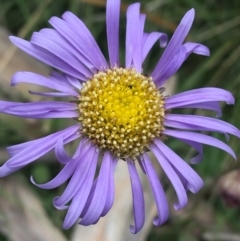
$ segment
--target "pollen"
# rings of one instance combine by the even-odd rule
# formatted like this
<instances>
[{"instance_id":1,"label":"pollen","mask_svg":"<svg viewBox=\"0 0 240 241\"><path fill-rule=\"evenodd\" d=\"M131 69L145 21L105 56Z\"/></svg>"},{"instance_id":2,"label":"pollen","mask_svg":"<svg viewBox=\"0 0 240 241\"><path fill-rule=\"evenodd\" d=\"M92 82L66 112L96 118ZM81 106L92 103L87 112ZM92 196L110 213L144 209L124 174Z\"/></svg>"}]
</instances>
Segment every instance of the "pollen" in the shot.
<instances>
[{"instance_id":1,"label":"pollen","mask_svg":"<svg viewBox=\"0 0 240 241\"><path fill-rule=\"evenodd\" d=\"M95 144L102 149L107 150L122 159L129 158L135 158L148 149L148 145L152 142L155 137L160 137L163 130L163 122L165 113L164 106L164 97L156 87L151 77L147 77L137 72L134 69L114 68L96 73L92 78L84 84L80 92L79 103L79 107L80 115L79 120L82 127L82 134L87 137Z\"/></svg>"}]
</instances>

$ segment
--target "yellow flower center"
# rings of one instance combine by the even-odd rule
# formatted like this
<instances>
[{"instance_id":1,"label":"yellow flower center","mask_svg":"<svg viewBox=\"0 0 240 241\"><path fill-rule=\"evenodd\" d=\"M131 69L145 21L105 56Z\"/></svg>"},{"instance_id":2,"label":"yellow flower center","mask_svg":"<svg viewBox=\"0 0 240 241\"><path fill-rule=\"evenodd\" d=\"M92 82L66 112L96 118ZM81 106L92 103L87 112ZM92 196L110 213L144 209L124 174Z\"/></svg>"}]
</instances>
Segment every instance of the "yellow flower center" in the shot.
<instances>
[{"instance_id":1,"label":"yellow flower center","mask_svg":"<svg viewBox=\"0 0 240 241\"><path fill-rule=\"evenodd\" d=\"M93 76L90 80L86 82L80 92L79 103L79 107L80 115L79 120L82 125L82 131L83 135L87 136L91 141L102 149L108 150L120 158L134 158L145 151L154 138L160 136L163 130L164 108L164 98L153 82L151 77L147 77L137 72L133 69L115 68L99 72Z\"/></svg>"}]
</instances>

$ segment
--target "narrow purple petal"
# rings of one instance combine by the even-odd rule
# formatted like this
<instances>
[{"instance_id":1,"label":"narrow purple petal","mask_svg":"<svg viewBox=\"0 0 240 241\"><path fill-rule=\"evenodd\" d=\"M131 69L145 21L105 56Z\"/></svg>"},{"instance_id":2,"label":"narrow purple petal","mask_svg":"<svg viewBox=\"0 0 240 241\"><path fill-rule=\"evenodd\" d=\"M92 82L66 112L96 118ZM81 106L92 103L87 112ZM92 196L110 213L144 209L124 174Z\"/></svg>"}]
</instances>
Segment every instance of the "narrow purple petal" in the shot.
<instances>
[{"instance_id":1,"label":"narrow purple petal","mask_svg":"<svg viewBox=\"0 0 240 241\"><path fill-rule=\"evenodd\" d=\"M198 127L202 127L207 130L211 131L215 131L223 133L228 133L236 136L240 138L240 131L234 126L228 123L221 120L208 117L201 116L195 115L182 115L172 114L168 114L165 118L166 120L173 121L178 123L182 123L188 125L192 125Z\"/></svg>"},{"instance_id":2,"label":"narrow purple petal","mask_svg":"<svg viewBox=\"0 0 240 241\"><path fill-rule=\"evenodd\" d=\"M72 103L62 102L46 101L42 101L40 102L18 103L13 102L12 104L13 105L7 104L5 108L1 106L0 112L11 115L13 115L26 118L72 118L80 116L77 110L77 105Z\"/></svg>"},{"instance_id":3,"label":"narrow purple petal","mask_svg":"<svg viewBox=\"0 0 240 241\"><path fill-rule=\"evenodd\" d=\"M14 105L18 105L20 103L18 102L14 102L4 101L0 101L0 110L4 109L8 107L10 107Z\"/></svg>"},{"instance_id":4,"label":"narrow purple petal","mask_svg":"<svg viewBox=\"0 0 240 241\"><path fill-rule=\"evenodd\" d=\"M56 143L57 140L53 138L54 139L49 139L44 142L39 143L41 144L40 148L38 145L33 145L30 147L25 149L11 158L9 159L7 163L8 167L13 168L18 167L22 167L34 161L47 153L55 147ZM79 138L81 136L77 135L74 135L74 140L75 139ZM69 136L65 136L64 138L71 137ZM71 138L71 142L73 139L73 138Z\"/></svg>"},{"instance_id":5,"label":"narrow purple petal","mask_svg":"<svg viewBox=\"0 0 240 241\"><path fill-rule=\"evenodd\" d=\"M186 49L187 53L186 59L187 58L189 54L193 53L206 56L210 56L210 50L205 46L201 44L197 43L188 42L183 45Z\"/></svg>"},{"instance_id":6,"label":"narrow purple petal","mask_svg":"<svg viewBox=\"0 0 240 241\"><path fill-rule=\"evenodd\" d=\"M229 135L225 132L221 131L221 132L219 130L215 130L212 128L206 127L202 127L198 125L184 123L176 121L169 120L165 120L164 122L164 126L172 127L173 128L185 130L190 131L215 131L219 132L225 135L227 141L229 141Z\"/></svg>"},{"instance_id":7,"label":"narrow purple petal","mask_svg":"<svg viewBox=\"0 0 240 241\"><path fill-rule=\"evenodd\" d=\"M106 12L106 18L107 36L108 48L110 64L111 67L118 66L119 64L119 27L120 11L120 7L121 1L119 0L109 0L107 1Z\"/></svg>"},{"instance_id":8,"label":"narrow purple petal","mask_svg":"<svg viewBox=\"0 0 240 241\"><path fill-rule=\"evenodd\" d=\"M53 137L59 136L64 138L64 142L66 143L75 139L79 138L79 135L77 135L71 132L67 133L65 132L66 130L62 131L61 130L61 135L58 135L52 136L53 138L46 137L30 143L14 146L9 148L12 155L10 159L1 167L0 168L0 177L3 177L12 173L20 169L28 164L33 161L44 155L52 149L53 149L56 142L56 139ZM37 145L40 144L40 146Z\"/></svg>"},{"instance_id":9,"label":"narrow purple petal","mask_svg":"<svg viewBox=\"0 0 240 241\"><path fill-rule=\"evenodd\" d=\"M56 144L55 149L55 153L56 157L60 163L65 164L69 163L67 162L72 162L74 161L73 157L70 157L66 152L64 148L64 143L62 138L59 138Z\"/></svg>"},{"instance_id":10,"label":"narrow purple petal","mask_svg":"<svg viewBox=\"0 0 240 241\"><path fill-rule=\"evenodd\" d=\"M46 183L42 184L37 184L34 180L32 175L31 178L31 182L38 187L44 189L53 189L60 186L70 178L76 169L77 163L78 165L78 160L77 158L83 150L81 149L88 148L89 148L89 143L84 147L83 145L85 144L85 140L82 140L78 146L75 153L73 157L73 161L66 164L57 176L50 181Z\"/></svg>"},{"instance_id":11,"label":"narrow purple petal","mask_svg":"<svg viewBox=\"0 0 240 241\"><path fill-rule=\"evenodd\" d=\"M141 158L137 158L139 165L143 173L147 175L145 167L145 164L144 166L141 160Z\"/></svg>"},{"instance_id":12,"label":"narrow purple petal","mask_svg":"<svg viewBox=\"0 0 240 241\"><path fill-rule=\"evenodd\" d=\"M83 217L79 224L86 226L90 225L94 223L99 219L104 208L108 196L108 192L109 182L110 181L109 177L111 174L111 166L112 158L110 153L106 152L104 153L103 159L101 168L99 174L95 190L91 203L86 213Z\"/></svg>"},{"instance_id":13,"label":"narrow purple petal","mask_svg":"<svg viewBox=\"0 0 240 241\"><path fill-rule=\"evenodd\" d=\"M193 22L195 13L193 8L191 10L187 12L181 21L174 33L160 60L159 61L156 66L152 74L153 79L157 81L159 77L159 76L170 63L179 50L182 44L189 32ZM157 85L160 86L163 84L161 82L157 82Z\"/></svg>"},{"instance_id":14,"label":"narrow purple petal","mask_svg":"<svg viewBox=\"0 0 240 241\"><path fill-rule=\"evenodd\" d=\"M95 152L94 151L94 156L91 162L91 166L90 166L88 174L87 174L85 179L81 186L78 190L76 194L73 198L71 203L68 209L65 219L64 218L63 228L66 229L70 228L78 219L81 215L83 209L85 205L92 187L93 182L96 169L99 152L97 148Z\"/></svg>"},{"instance_id":15,"label":"narrow purple petal","mask_svg":"<svg viewBox=\"0 0 240 241\"><path fill-rule=\"evenodd\" d=\"M198 155L192 158L191 158L190 162L193 164L197 164L201 162L203 158L203 145L197 142L187 140L179 139L181 141L189 145L193 148L198 152Z\"/></svg>"},{"instance_id":16,"label":"narrow purple petal","mask_svg":"<svg viewBox=\"0 0 240 241\"><path fill-rule=\"evenodd\" d=\"M74 172L76 168L77 163L76 161L73 163L74 162L66 164L57 176L50 181L46 183L42 184L37 184L34 180L33 176L31 176L31 182L38 187L44 189L52 189L56 188L60 186L70 178L70 177Z\"/></svg>"},{"instance_id":17,"label":"narrow purple petal","mask_svg":"<svg viewBox=\"0 0 240 241\"><path fill-rule=\"evenodd\" d=\"M60 70L64 72L77 78L83 79L87 79L86 78L75 69L65 61L59 58L48 51L29 42L20 38L11 36L10 38L11 42L23 51L35 58L50 66Z\"/></svg>"},{"instance_id":18,"label":"narrow purple petal","mask_svg":"<svg viewBox=\"0 0 240 241\"><path fill-rule=\"evenodd\" d=\"M179 203L175 203L173 207L177 210L181 209L187 204L188 200L186 192L184 186L183 186L181 181L176 173L166 158L156 146L152 145L150 148L151 150L154 154L161 166L171 182L174 188L178 198Z\"/></svg>"},{"instance_id":19,"label":"narrow purple petal","mask_svg":"<svg viewBox=\"0 0 240 241\"><path fill-rule=\"evenodd\" d=\"M199 131L208 131L208 128L202 127L197 126L193 124L188 124L182 123L175 121L173 121L165 119L164 124L164 126L180 129L188 130Z\"/></svg>"},{"instance_id":20,"label":"narrow purple petal","mask_svg":"<svg viewBox=\"0 0 240 241\"><path fill-rule=\"evenodd\" d=\"M104 68L108 68L108 65L104 56L97 43L91 33L83 22L75 15L71 12L67 11L62 16L63 19L68 23L68 27L70 28L76 33L78 41L82 43L83 44L82 48L84 47L88 48L84 51L90 55L92 55L90 57L93 64L95 63L98 64L93 66L96 67L100 70Z\"/></svg>"},{"instance_id":21,"label":"narrow purple petal","mask_svg":"<svg viewBox=\"0 0 240 241\"><path fill-rule=\"evenodd\" d=\"M14 113L14 115L23 117L24 118L44 119L61 118L75 118L79 117L79 112L77 111L63 111L59 112L55 111L48 111L50 112L33 113L31 114L33 115L25 114L23 112L23 114L19 112L20 113ZM7 113L10 114L12 113Z\"/></svg>"},{"instance_id":22,"label":"narrow purple petal","mask_svg":"<svg viewBox=\"0 0 240 241\"><path fill-rule=\"evenodd\" d=\"M41 101L37 102L31 102L23 103L19 102L18 104L14 104L5 108L7 111L14 112L14 111L19 112L29 112L34 111L32 112L39 111L50 111L54 110L59 111L70 110L74 110L78 109L77 104L68 102L47 101L46 101Z\"/></svg>"},{"instance_id":23,"label":"narrow purple petal","mask_svg":"<svg viewBox=\"0 0 240 241\"><path fill-rule=\"evenodd\" d=\"M126 35L126 47L125 66L126 68L130 68L132 65L133 57L135 52L136 46L136 36L138 36L138 32L140 23L139 19L140 17L140 5L139 3L135 3L135 4L130 5L127 10L127 16Z\"/></svg>"},{"instance_id":24,"label":"narrow purple petal","mask_svg":"<svg viewBox=\"0 0 240 241\"><path fill-rule=\"evenodd\" d=\"M62 16L65 20L65 21L61 19L56 17L52 17L49 21L49 22L57 31L57 32L74 46L78 52L85 56L91 63L95 68L100 69L105 68L107 67L106 63L104 59L100 59L100 53L97 45L91 34L84 24L73 14L69 12L64 12L66 13Z\"/></svg>"},{"instance_id":25,"label":"narrow purple petal","mask_svg":"<svg viewBox=\"0 0 240 241\"><path fill-rule=\"evenodd\" d=\"M20 169L22 168L20 167L15 167L11 168L13 167L8 167L7 163L4 163L0 168L0 178L7 176Z\"/></svg>"},{"instance_id":26,"label":"narrow purple petal","mask_svg":"<svg viewBox=\"0 0 240 241\"><path fill-rule=\"evenodd\" d=\"M43 96L48 97L70 97L73 96L67 93L55 92L43 92L31 91L30 89L29 93L35 95Z\"/></svg>"},{"instance_id":27,"label":"narrow purple petal","mask_svg":"<svg viewBox=\"0 0 240 241\"><path fill-rule=\"evenodd\" d=\"M18 72L12 76L11 85L14 86L15 86L22 82L23 83L29 83L39 85L65 93L67 93L73 96L78 97L79 95L79 93L65 85L63 81L56 83L54 74L48 78L34 73L28 72Z\"/></svg>"},{"instance_id":28,"label":"narrow purple petal","mask_svg":"<svg viewBox=\"0 0 240 241\"><path fill-rule=\"evenodd\" d=\"M204 144L210 145L216 147L225 151L231 155L235 160L236 158L236 156L232 149L227 145L223 142L213 137L203 134L190 132L184 131L169 130L165 130L164 133L165 134L174 137L182 139L187 140L198 142Z\"/></svg>"},{"instance_id":29,"label":"narrow purple petal","mask_svg":"<svg viewBox=\"0 0 240 241\"><path fill-rule=\"evenodd\" d=\"M98 181L98 177L96 177L91 187L91 188L88 198L82 211L80 216L81 220L85 215L86 214L91 203L95 192L96 186Z\"/></svg>"},{"instance_id":30,"label":"narrow purple petal","mask_svg":"<svg viewBox=\"0 0 240 241\"><path fill-rule=\"evenodd\" d=\"M81 75L85 76L85 78L90 78L92 74L88 68L73 55L72 54L68 49L66 49L67 44L58 45L55 40L51 40L48 35L41 33L35 32L32 36L30 42L35 45L44 49L48 51L53 55L64 61L77 71Z\"/></svg>"},{"instance_id":31,"label":"narrow purple petal","mask_svg":"<svg viewBox=\"0 0 240 241\"><path fill-rule=\"evenodd\" d=\"M82 64L87 67L90 71L94 70L94 67L89 60L88 60L78 51L77 51L75 47L63 37L55 30L54 29L44 28L39 31L39 33L44 34L50 40L54 41L55 43L56 44L62 48L66 49L69 53L77 58L81 63L82 66Z\"/></svg>"},{"instance_id":32,"label":"narrow purple petal","mask_svg":"<svg viewBox=\"0 0 240 241\"><path fill-rule=\"evenodd\" d=\"M114 189L114 171L118 161L118 159L113 157L111 159L111 171L109 177L108 194L104 208L101 214L101 217L105 216L108 213L112 206L113 205L115 192Z\"/></svg>"},{"instance_id":33,"label":"narrow purple petal","mask_svg":"<svg viewBox=\"0 0 240 241\"><path fill-rule=\"evenodd\" d=\"M179 49L179 50L173 58L169 63L169 65L163 70L162 71L159 75L158 79L154 81L157 86L158 87L159 87L169 78L176 73L183 63L185 61L187 53L185 47L181 46ZM161 83L160 85L157 83Z\"/></svg>"},{"instance_id":34,"label":"narrow purple petal","mask_svg":"<svg viewBox=\"0 0 240 241\"><path fill-rule=\"evenodd\" d=\"M135 234L140 231L144 224L145 218L144 200L143 191L140 179L137 172L135 164L133 161L128 159L127 161L130 178L132 191L133 205L134 218L134 222L135 226L131 225L130 224L130 229L131 233Z\"/></svg>"},{"instance_id":35,"label":"narrow purple petal","mask_svg":"<svg viewBox=\"0 0 240 241\"><path fill-rule=\"evenodd\" d=\"M56 207L60 207L68 203L76 194L81 186L84 185L84 181L89 172L89 171L91 167L91 163L94 158L95 151L96 151L94 147L93 146L88 149L85 148L85 149L81 151L80 155L76 158L78 163L74 172L66 188L60 197L55 198L54 202L54 206Z\"/></svg>"},{"instance_id":36,"label":"narrow purple petal","mask_svg":"<svg viewBox=\"0 0 240 241\"><path fill-rule=\"evenodd\" d=\"M165 108L168 109L176 108L176 107L184 105L190 105L194 104L207 102L224 101L228 104L234 104L234 98L230 92L223 89L210 87L206 87L208 88L204 88L196 89L180 93L170 97L166 98L165 103Z\"/></svg>"},{"instance_id":37,"label":"narrow purple petal","mask_svg":"<svg viewBox=\"0 0 240 241\"><path fill-rule=\"evenodd\" d=\"M82 86L82 85L79 80L71 76L67 75L66 77L68 82L77 89L80 90L81 90Z\"/></svg>"},{"instance_id":38,"label":"narrow purple petal","mask_svg":"<svg viewBox=\"0 0 240 241\"><path fill-rule=\"evenodd\" d=\"M162 142L161 141L156 139L154 142L161 152L168 160L171 164L175 168L179 171L188 182L188 184L187 186L190 191L194 193L198 192L202 187L203 186L203 182L202 180L196 172L183 160L174 152L167 146Z\"/></svg>"},{"instance_id":39,"label":"narrow purple petal","mask_svg":"<svg viewBox=\"0 0 240 241\"><path fill-rule=\"evenodd\" d=\"M179 103L179 106L174 108L191 108L204 109L214 111L217 113L216 117L218 118L222 116L222 113L221 108L218 102L216 101L214 102L210 102L198 103L186 105L183 104L185 103Z\"/></svg>"},{"instance_id":40,"label":"narrow purple petal","mask_svg":"<svg viewBox=\"0 0 240 241\"><path fill-rule=\"evenodd\" d=\"M157 32L151 32L153 33L146 34L144 38L143 37L142 50L142 61L143 63L148 54L157 40L160 40L160 47L165 47L167 43L167 39L168 39L166 34ZM145 41L144 39L145 37Z\"/></svg>"},{"instance_id":41,"label":"narrow purple petal","mask_svg":"<svg viewBox=\"0 0 240 241\"><path fill-rule=\"evenodd\" d=\"M49 78L54 84L63 85L71 89L74 89L75 86L71 84L68 80L68 77L70 77L74 79L76 80L74 81L80 81L76 78L63 73L58 72L53 70L49 74Z\"/></svg>"},{"instance_id":42,"label":"narrow purple petal","mask_svg":"<svg viewBox=\"0 0 240 241\"><path fill-rule=\"evenodd\" d=\"M12 157L14 156L23 150L30 147L31 146L36 144L41 145L38 143L40 143L52 138L57 138L55 139L61 138L64 133L68 133L72 134L78 131L78 130L80 126L78 123L77 125L75 125L65 129L65 130L60 131L47 136L36 140L30 141L23 143L7 147L8 154ZM66 143L66 141L63 142Z\"/></svg>"},{"instance_id":43,"label":"narrow purple petal","mask_svg":"<svg viewBox=\"0 0 240 241\"><path fill-rule=\"evenodd\" d=\"M188 187L188 182L182 174L171 164L171 165L178 176L182 183L184 187L186 192L189 190Z\"/></svg>"},{"instance_id":44,"label":"narrow purple petal","mask_svg":"<svg viewBox=\"0 0 240 241\"><path fill-rule=\"evenodd\" d=\"M133 59L133 65L136 70L137 71L141 73L142 71L142 43L144 28L146 16L145 14L140 14L138 28L137 35L135 41L136 41L135 46L136 44Z\"/></svg>"},{"instance_id":45,"label":"narrow purple petal","mask_svg":"<svg viewBox=\"0 0 240 241\"><path fill-rule=\"evenodd\" d=\"M65 142L65 140L73 135L78 131L80 125L76 125L59 132L51 135L44 138L39 139L20 151L15 155L8 160L7 163L8 167L13 167L24 166L37 159L45 154L54 148L59 138L63 138ZM76 135L76 139L80 136Z\"/></svg>"},{"instance_id":46,"label":"narrow purple petal","mask_svg":"<svg viewBox=\"0 0 240 241\"><path fill-rule=\"evenodd\" d=\"M144 168L146 171L147 176L150 182L151 187L155 200L158 212L158 217L154 218L154 220L153 222L155 226L159 226L168 220L169 212L168 203L164 191L157 174L147 154L143 154L140 162L141 162L144 167Z\"/></svg>"}]
</instances>

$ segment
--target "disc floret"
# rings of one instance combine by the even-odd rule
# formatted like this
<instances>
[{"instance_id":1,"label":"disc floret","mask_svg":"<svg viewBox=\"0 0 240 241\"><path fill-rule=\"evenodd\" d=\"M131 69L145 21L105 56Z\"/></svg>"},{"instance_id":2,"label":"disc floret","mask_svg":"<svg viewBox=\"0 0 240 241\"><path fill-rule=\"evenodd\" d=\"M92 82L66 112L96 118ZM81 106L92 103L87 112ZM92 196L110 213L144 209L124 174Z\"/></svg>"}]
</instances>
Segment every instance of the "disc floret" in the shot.
<instances>
[{"instance_id":1,"label":"disc floret","mask_svg":"<svg viewBox=\"0 0 240 241\"><path fill-rule=\"evenodd\" d=\"M99 72L91 79L84 84L80 94L79 101L80 121L82 125L82 133L88 137L92 142L101 148L108 150L118 157L125 158L129 157L134 158L143 152L155 137L159 137L163 131L164 109L164 98L155 85L151 77L147 77L137 72L134 69L114 68Z\"/></svg>"}]
</instances>

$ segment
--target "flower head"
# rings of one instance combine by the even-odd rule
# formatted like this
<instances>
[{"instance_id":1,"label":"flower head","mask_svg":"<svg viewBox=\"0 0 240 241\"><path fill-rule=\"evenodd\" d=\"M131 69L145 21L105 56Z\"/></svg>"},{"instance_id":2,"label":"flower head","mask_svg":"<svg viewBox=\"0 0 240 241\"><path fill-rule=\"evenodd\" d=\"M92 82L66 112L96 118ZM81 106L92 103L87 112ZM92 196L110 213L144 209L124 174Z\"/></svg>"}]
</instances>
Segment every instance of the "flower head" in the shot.
<instances>
[{"instance_id":1,"label":"flower head","mask_svg":"<svg viewBox=\"0 0 240 241\"><path fill-rule=\"evenodd\" d=\"M59 209L68 209L63 225L65 229L69 228L78 221L83 225L95 224L100 218L106 215L113 205L114 197L114 185L113 172L118 161L124 160L128 166L132 188L134 219L135 225L130 227L131 233L137 233L142 227L144 223L144 201L142 188L135 164L140 164L142 170L148 177L156 203L158 215L153 221L154 225L160 225L167 220L169 214L167 201L163 188L148 156L149 150L154 154L176 191L178 201L174 206L176 210L183 208L187 203L187 190L196 193L203 185L203 181L190 166L164 143L164 136L172 136L196 149L199 154L192 159L192 163L197 163L203 158L202 144L212 145L226 151L235 158L235 154L230 147L221 141L198 131L214 131L226 134L229 133L240 137L240 132L236 127L218 119L194 115L171 114L170 110L177 108L197 108L215 111L220 116L221 112L218 101L224 101L228 104L234 104L234 98L228 91L217 88L204 88L192 90L169 97L165 96L162 86L169 77L176 73L188 56L192 53L208 56L209 52L208 48L198 43L187 42L183 43L191 27L194 17L194 9L187 12L167 45L167 35L158 32L144 33L145 15L140 13L140 4L136 3L129 6L127 13L125 63L120 66L119 59L119 26L120 0L108 0L106 17L109 64L106 60L93 37L82 21L70 12L65 12L61 18L53 17L48 21L54 29L43 29L33 34L30 42L16 37L10 37L11 41L22 50L61 72L54 71L47 77L28 72L19 72L14 75L11 82L13 86L23 82L36 84L55 90L55 92L30 92L33 94L51 97L72 97L76 100L70 102L52 101L44 101L29 103L16 103L4 101L0 101L0 112L26 118L75 118L77 124L43 138L12 146L7 148L10 158L0 169L0 177L11 174L54 149L59 162L63 164L63 169L54 179L44 184L36 184L31 176L31 181L40 188L49 189L58 187L69 179L68 185L62 195L53 199L54 206ZM160 39L160 47L167 47L150 76L146 76L141 67L153 44ZM64 145L77 139L79 144L72 158L65 152ZM98 177L94 179L97 163L101 152L103 157Z\"/></svg>"}]
</instances>

